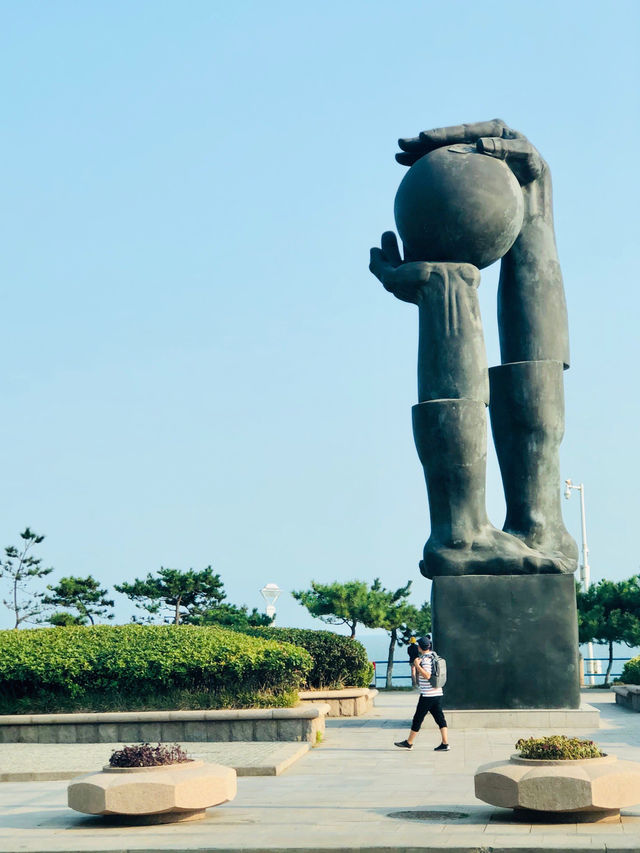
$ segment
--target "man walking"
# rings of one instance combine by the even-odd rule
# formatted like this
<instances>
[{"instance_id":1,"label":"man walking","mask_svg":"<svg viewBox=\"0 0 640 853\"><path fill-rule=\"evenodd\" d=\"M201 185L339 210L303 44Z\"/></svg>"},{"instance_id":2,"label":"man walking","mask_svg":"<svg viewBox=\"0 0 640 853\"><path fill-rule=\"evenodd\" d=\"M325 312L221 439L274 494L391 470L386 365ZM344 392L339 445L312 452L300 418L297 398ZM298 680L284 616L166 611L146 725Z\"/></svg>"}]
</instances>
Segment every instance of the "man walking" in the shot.
<instances>
[{"instance_id":1,"label":"man walking","mask_svg":"<svg viewBox=\"0 0 640 853\"><path fill-rule=\"evenodd\" d=\"M418 645L421 655L412 663L417 673L420 696L409 734L407 739L399 742L394 742L397 747L411 749L426 715L430 712L440 730L441 742L433 751L447 751L451 748L448 743L447 724L442 708L443 691L441 687L433 687L430 682L432 667L432 647L431 636L419 638Z\"/></svg>"}]
</instances>

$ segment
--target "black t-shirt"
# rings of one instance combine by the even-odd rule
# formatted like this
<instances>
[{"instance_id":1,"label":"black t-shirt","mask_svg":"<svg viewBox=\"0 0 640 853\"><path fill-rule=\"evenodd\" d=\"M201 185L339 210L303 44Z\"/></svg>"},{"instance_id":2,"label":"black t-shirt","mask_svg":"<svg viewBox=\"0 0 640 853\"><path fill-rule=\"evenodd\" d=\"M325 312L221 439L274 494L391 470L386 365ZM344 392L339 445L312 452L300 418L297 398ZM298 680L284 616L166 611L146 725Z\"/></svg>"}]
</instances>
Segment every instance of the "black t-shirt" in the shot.
<instances>
[{"instance_id":1,"label":"black t-shirt","mask_svg":"<svg viewBox=\"0 0 640 853\"><path fill-rule=\"evenodd\" d=\"M420 656L420 652L416 643L411 643L408 647L408 654L411 664Z\"/></svg>"}]
</instances>

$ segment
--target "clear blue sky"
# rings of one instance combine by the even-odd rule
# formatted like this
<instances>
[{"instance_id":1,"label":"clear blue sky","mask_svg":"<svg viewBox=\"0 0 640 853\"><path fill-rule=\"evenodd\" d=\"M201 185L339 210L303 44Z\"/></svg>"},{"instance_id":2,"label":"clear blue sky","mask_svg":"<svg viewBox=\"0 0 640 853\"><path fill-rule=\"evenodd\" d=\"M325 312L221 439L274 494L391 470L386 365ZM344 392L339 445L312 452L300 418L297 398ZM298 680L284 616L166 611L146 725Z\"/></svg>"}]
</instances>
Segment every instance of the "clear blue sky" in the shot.
<instances>
[{"instance_id":1,"label":"clear blue sky","mask_svg":"<svg viewBox=\"0 0 640 853\"><path fill-rule=\"evenodd\" d=\"M271 581L290 591L316 581L377 577L394 588L412 577L417 604L430 592L416 567L429 529L425 488L412 440L410 410L415 400L416 312L388 295L367 270L369 248L392 223L393 196L404 170L394 162L396 139L427 128L500 116L530 137L550 164L554 180L556 228L570 315L573 366L566 376L567 423L561 474L586 485L592 577L620 579L639 571L638 371L640 298L637 279L640 4L632 2L441 2L232 2L5 1L0 3L0 76L3 108L2 279L0 466L2 473L0 546L16 542L26 524L47 535L39 553L59 576L92 574L107 586L158 569L215 566L233 602L261 607L260 586ZM497 361L494 267L482 274L481 296L490 364ZM494 524L503 524L500 478L492 457L487 499ZM279 624L317 625L287 594L279 602ZM567 526L579 540L578 495L564 505ZM116 595L120 622L133 612L126 599Z\"/></svg>"}]
</instances>

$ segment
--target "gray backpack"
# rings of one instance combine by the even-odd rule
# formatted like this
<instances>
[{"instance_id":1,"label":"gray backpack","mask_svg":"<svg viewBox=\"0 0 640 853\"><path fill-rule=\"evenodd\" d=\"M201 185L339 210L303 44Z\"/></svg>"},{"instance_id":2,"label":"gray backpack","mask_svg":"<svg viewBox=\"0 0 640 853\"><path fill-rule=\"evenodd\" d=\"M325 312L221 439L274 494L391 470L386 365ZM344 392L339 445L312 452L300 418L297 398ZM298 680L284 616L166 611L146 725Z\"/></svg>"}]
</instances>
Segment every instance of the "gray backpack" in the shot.
<instances>
[{"instance_id":1,"label":"gray backpack","mask_svg":"<svg viewBox=\"0 0 640 853\"><path fill-rule=\"evenodd\" d=\"M437 655L433 650L431 653L431 676L429 680L432 687L435 688L441 688L445 685L447 678L447 668L446 659Z\"/></svg>"}]
</instances>

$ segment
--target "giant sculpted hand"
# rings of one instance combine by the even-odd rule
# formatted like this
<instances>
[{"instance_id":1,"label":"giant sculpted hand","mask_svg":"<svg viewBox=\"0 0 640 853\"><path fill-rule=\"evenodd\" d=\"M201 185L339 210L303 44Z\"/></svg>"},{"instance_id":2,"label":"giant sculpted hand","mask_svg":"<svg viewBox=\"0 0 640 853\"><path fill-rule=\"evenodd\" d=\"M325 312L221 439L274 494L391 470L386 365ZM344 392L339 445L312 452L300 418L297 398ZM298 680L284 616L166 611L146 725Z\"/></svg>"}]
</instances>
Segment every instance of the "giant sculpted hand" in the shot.
<instances>
[{"instance_id":1,"label":"giant sculpted hand","mask_svg":"<svg viewBox=\"0 0 640 853\"><path fill-rule=\"evenodd\" d=\"M569 365L569 350L566 306L562 278L554 235L551 178L548 166L536 149L523 134L510 128L500 119L424 131L418 137L399 139L399 145L402 151L395 156L399 163L410 166L427 153L438 148L460 143L475 144L481 154L501 159L509 166L521 185L525 208L523 225L518 239L502 260L498 298L500 342L503 364L523 361L556 360Z\"/></svg>"},{"instance_id":2,"label":"giant sculpted hand","mask_svg":"<svg viewBox=\"0 0 640 853\"><path fill-rule=\"evenodd\" d=\"M511 129L499 118L489 121L424 131L416 138L401 138L398 143L403 152L396 154L396 160L403 165L410 166L427 153L441 147L459 143L476 144L478 152L505 160L523 187L539 179L544 183L544 176L548 174L548 168L539 153L523 134Z\"/></svg>"},{"instance_id":3,"label":"giant sculpted hand","mask_svg":"<svg viewBox=\"0 0 640 853\"><path fill-rule=\"evenodd\" d=\"M520 183L524 202L523 223L515 242L501 260L498 311L502 365L488 371L477 294L479 269L464 262L434 262L426 256L403 261L393 232L383 234L380 248L371 249L370 271L400 300L419 306L418 403L413 409L414 439L425 474L430 508L431 533L424 549L421 570L424 575L554 573L575 570L575 545L563 526L559 502L559 446L563 430L562 365L568 366L568 336L563 286L553 230L551 183L548 166L533 145L521 134L497 120L422 132L416 139L401 139L398 161L407 167L437 148L461 144L475 145L478 155L503 159ZM485 504L486 414L488 400L507 504L507 516L502 532L488 521Z\"/></svg>"}]
</instances>

